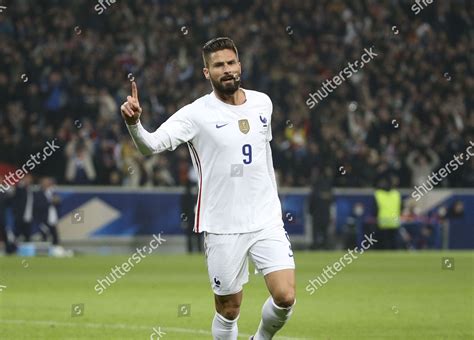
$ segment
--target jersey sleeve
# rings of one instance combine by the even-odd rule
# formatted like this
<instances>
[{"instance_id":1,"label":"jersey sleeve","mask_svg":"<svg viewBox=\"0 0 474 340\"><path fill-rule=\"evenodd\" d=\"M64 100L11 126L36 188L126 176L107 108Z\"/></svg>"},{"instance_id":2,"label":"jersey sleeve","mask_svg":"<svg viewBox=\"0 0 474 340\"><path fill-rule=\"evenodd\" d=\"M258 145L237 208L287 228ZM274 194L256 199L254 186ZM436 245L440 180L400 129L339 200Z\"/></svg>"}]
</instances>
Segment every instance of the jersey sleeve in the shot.
<instances>
[{"instance_id":1,"label":"jersey sleeve","mask_svg":"<svg viewBox=\"0 0 474 340\"><path fill-rule=\"evenodd\" d=\"M144 128L140 121L135 125L127 125L130 134L136 146L141 153L145 155L149 155L162 152L166 150L173 151L181 144L192 140L197 133L197 128L191 116L191 111L188 105L179 110L160 126L155 132L151 133Z\"/></svg>"},{"instance_id":2,"label":"jersey sleeve","mask_svg":"<svg viewBox=\"0 0 474 340\"><path fill-rule=\"evenodd\" d=\"M197 128L194 120L191 113L192 113L191 106L187 105L179 110L160 126L157 131L162 131L169 136L169 144L166 150L173 151L180 145L187 142L192 140L196 136L197 132Z\"/></svg>"},{"instance_id":3,"label":"jersey sleeve","mask_svg":"<svg viewBox=\"0 0 474 340\"><path fill-rule=\"evenodd\" d=\"M277 191L277 187L276 178L273 165L272 153L271 149L270 142L272 139L272 133L271 122L273 110L273 105L271 99L266 94L265 96L267 103L269 115L267 116L269 117L268 122L268 126L266 138L267 143L266 144L266 150L267 170L273 186L276 191Z\"/></svg>"},{"instance_id":4,"label":"jersey sleeve","mask_svg":"<svg viewBox=\"0 0 474 340\"><path fill-rule=\"evenodd\" d=\"M272 155L272 153L270 143L266 143L266 150L267 166L267 170L272 183L272 185L276 191L278 190L277 187L276 178L274 170Z\"/></svg>"},{"instance_id":5,"label":"jersey sleeve","mask_svg":"<svg viewBox=\"0 0 474 340\"><path fill-rule=\"evenodd\" d=\"M269 113L268 128L267 132L266 141L269 142L272 140L272 133L271 122L273 110L273 105L271 99L267 96L266 95L267 100L268 104L267 102Z\"/></svg>"}]
</instances>

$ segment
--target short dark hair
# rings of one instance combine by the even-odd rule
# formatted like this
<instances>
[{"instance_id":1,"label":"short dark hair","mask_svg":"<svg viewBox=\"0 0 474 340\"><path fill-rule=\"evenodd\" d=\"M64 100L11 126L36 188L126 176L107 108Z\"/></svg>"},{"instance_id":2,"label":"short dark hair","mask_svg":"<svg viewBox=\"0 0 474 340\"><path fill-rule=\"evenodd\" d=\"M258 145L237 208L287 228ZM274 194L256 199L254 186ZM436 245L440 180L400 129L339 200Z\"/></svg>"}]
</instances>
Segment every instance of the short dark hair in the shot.
<instances>
[{"instance_id":1,"label":"short dark hair","mask_svg":"<svg viewBox=\"0 0 474 340\"><path fill-rule=\"evenodd\" d=\"M208 58L211 53L215 52L220 50L229 49L234 51L238 60L238 52L237 48L232 39L231 39L227 37L219 37L210 40L203 45L202 49L202 53L204 65L207 67L208 65Z\"/></svg>"}]
</instances>

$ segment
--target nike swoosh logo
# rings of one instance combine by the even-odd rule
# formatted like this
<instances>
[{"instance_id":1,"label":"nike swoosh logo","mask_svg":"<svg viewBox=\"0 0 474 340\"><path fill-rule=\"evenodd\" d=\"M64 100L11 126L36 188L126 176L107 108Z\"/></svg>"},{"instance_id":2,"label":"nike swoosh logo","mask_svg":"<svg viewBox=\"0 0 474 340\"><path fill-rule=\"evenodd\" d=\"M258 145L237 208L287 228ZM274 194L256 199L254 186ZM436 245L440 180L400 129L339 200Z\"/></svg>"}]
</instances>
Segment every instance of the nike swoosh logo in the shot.
<instances>
[{"instance_id":1,"label":"nike swoosh logo","mask_svg":"<svg viewBox=\"0 0 474 340\"><path fill-rule=\"evenodd\" d=\"M227 124L221 124L223 125L216 124L216 128L218 129L223 127L229 124L230 123L225 123Z\"/></svg>"}]
</instances>

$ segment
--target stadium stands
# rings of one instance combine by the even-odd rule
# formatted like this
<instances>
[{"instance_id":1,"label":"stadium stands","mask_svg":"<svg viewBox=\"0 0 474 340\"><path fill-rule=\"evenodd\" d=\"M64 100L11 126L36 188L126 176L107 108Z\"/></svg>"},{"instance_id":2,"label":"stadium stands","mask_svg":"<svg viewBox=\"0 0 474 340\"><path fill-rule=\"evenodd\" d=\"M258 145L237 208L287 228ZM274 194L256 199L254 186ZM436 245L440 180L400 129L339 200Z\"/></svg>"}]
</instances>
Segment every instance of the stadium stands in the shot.
<instances>
[{"instance_id":1,"label":"stadium stands","mask_svg":"<svg viewBox=\"0 0 474 340\"><path fill-rule=\"evenodd\" d=\"M78 0L65 6L61 1L20 2L0 20L0 162L17 169L49 140L57 138L62 149L34 170L34 175L55 177L59 184L86 184L144 186L167 186L182 185L186 182L190 161L185 146L179 151L145 159L134 149L120 116L119 107L129 91L129 79L135 79L140 89L144 123L150 130L157 127L179 108L211 90L202 74L201 45L210 38L225 34L231 36L239 47L243 71L243 87L266 92L274 101L273 134L274 161L281 186L308 186L312 168L332 167L335 185L339 187L373 187L379 177L389 173L398 176L400 186L409 187L415 184L414 173L435 155L440 167L474 141L472 105L473 79L469 50L472 43L469 37L470 21L466 1L439 2L414 16L409 1L400 6L391 1L271 1L227 1L225 5L214 1L150 1L118 2L100 15L86 1ZM336 74L350 61L359 57L365 48L371 47L378 53L378 57L331 93L328 97L311 110L304 104L308 95L321 87L321 83ZM440 187L474 187L474 157L441 183ZM409 156L416 150L418 157Z\"/></svg>"}]
</instances>

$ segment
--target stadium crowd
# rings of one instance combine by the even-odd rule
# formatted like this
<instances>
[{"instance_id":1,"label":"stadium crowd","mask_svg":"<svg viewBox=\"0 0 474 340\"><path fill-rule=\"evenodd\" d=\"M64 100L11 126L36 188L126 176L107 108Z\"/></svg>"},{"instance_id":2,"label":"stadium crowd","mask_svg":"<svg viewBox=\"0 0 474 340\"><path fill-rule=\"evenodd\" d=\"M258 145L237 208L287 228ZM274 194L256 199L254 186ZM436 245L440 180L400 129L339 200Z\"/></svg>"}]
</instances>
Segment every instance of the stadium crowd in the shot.
<instances>
[{"instance_id":1,"label":"stadium crowd","mask_svg":"<svg viewBox=\"0 0 474 340\"><path fill-rule=\"evenodd\" d=\"M59 184L153 186L185 185L191 164L186 146L181 146L178 151L145 158L137 152L120 117L119 107L131 90L129 80L136 79L140 91L144 125L150 130L155 129L178 109L212 90L202 74L201 46L209 39L218 36L231 36L239 49L243 70L242 87L268 93L274 104L272 150L280 186L307 186L316 169L332 178L333 185L344 187L373 187L381 176L395 176L403 188L417 184L420 174L430 174L464 150L474 138L473 92L472 25L473 10L467 1L438 1L416 16L410 9L411 3L385 0L264 1L260 0L219 1L155 0L112 3L100 16L89 1L18 1L0 14L0 162L13 169L20 167L49 141L56 139L62 149L33 169L36 176L53 176ZM305 104L308 94L318 90L324 81L339 73L349 61L357 59L370 46L378 54L377 58L356 73L311 110ZM438 187L474 187L474 156L440 183Z\"/></svg>"}]
</instances>

